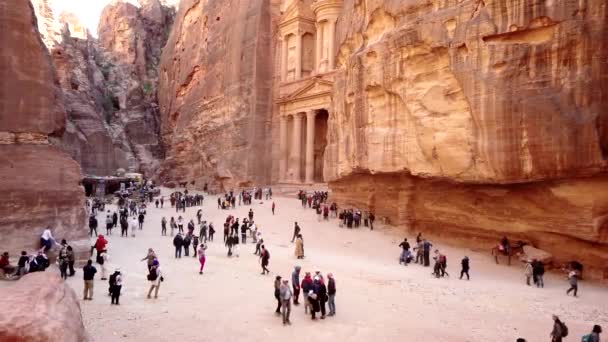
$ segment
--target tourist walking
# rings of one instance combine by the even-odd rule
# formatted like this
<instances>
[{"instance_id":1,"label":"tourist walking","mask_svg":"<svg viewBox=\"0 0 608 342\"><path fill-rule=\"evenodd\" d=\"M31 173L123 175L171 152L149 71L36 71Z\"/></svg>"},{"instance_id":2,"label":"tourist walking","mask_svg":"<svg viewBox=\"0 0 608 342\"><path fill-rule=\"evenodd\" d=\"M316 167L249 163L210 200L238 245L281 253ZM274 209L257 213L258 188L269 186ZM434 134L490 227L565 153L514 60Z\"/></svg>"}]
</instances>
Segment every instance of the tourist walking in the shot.
<instances>
[{"instance_id":1,"label":"tourist walking","mask_svg":"<svg viewBox=\"0 0 608 342\"><path fill-rule=\"evenodd\" d=\"M260 261L262 268L262 273L260 274L264 275L270 273L267 267L269 263L269 260L270 256L269 252L265 247L263 244L261 247L260 260Z\"/></svg>"},{"instance_id":2,"label":"tourist walking","mask_svg":"<svg viewBox=\"0 0 608 342\"><path fill-rule=\"evenodd\" d=\"M469 268L470 268L469 264L469 260L468 256L466 256L462 259L461 264L461 269L460 278L458 279L462 279L463 275L465 275L466 273L467 279L468 280L470 280L469 273Z\"/></svg>"},{"instance_id":3,"label":"tourist walking","mask_svg":"<svg viewBox=\"0 0 608 342\"><path fill-rule=\"evenodd\" d=\"M70 277L75 275L75 271L74 267L75 261L75 255L73 249L69 244L66 249L66 254L68 262L69 275ZM29 258L28 261L29 263Z\"/></svg>"},{"instance_id":4,"label":"tourist walking","mask_svg":"<svg viewBox=\"0 0 608 342\"><path fill-rule=\"evenodd\" d=\"M303 259L304 257L304 252L303 239L301 234L298 234L295 245L295 253L294 253L298 260L299 259Z\"/></svg>"},{"instance_id":5,"label":"tourist walking","mask_svg":"<svg viewBox=\"0 0 608 342\"><path fill-rule=\"evenodd\" d=\"M158 298L158 295L160 284L163 280L162 274L158 260L154 260L153 265L148 274L147 278L150 284L150 287L146 298L150 299L151 297L152 291L155 291L154 299Z\"/></svg>"},{"instance_id":6,"label":"tourist walking","mask_svg":"<svg viewBox=\"0 0 608 342\"><path fill-rule=\"evenodd\" d=\"M568 334L568 329L566 325L561 321L560 320L558 316L554 315L553 316L552 315L553 319L554 322L552 331L550 334L551 338L552 338L551 342L562 342L563 338L567 336Z\"/></svg>"},{"instance_id":7,"label":"tourist walking","mask_svg":"<svg viewBox=\"0 0 608 342\"><path fill-rule=\"evenodd\" d=\"M120 220L121 232L121 237L128 237L128 228L129 226L127 217L121 216Z\"/></svg>"},{"instance_id":8,"label":"tourist walking","mask_svg":"<svg viewBox=\"0 0 608 342\"><path fill-rule=\"evenodd\" d=\"M281 280L281 276L276 276L274 283L274 296L277 301L277 306L275 312L276 315L280 314L281 305L282 305L281 301L280 292Z\"/></svg>"},{"instance_id":9,"label":"tourist walking","mask_svg":"<svg viewBox=\"0 0 608 342\"><path fill-rule=\"evenodd\" d=\"M188 257L189 255L189 250L191 242L191 235L188 233L183 237L182 244L184 252L184 256Z\"/></svg>"},{"instance_id":10,"label":"tourist walking","mask_svg":"<svg viewBox=\"0 0 608 342\"><path fill-rule=\"evenodd\" d=\"M41 247L45 253L49 251L53 246L56 242L56 241L52 234L51 229L50 227L46 227L41 235L40 240Z\"/></svg>"},{"instance_id":11,"label":"tourist walking","mask_svg":"<svg viewBox=\"0 0 608 342\"><path fill-rule=\"evenodd\" d=\"M173 242L173 244L175 248L175 258L181 258L181 253L183 242L182 232L178 232L178 234L174 237Z\"/></svg>"},{"instance_id":12,"label":"tourist walking","mask_svg":"<svg viewBox=\"0 0 608 342\"><path fill-rule=\"evenodd\" d=\"M95 234L96 237L97 235L97 230L98 222L94 214L92 214L89 218L89 224L90 234L91 238L93 235L93 231Z\"/></svg>"},{"instance_id":13,"label":"tourist walking","mask_svg":"<svg viewBox=\"0 0 608 342\"><path fill-rule=\"evenodd\" d=\"M205 265L206 259L205 252L206 248L207 248L205 244L200 244L199 248L198 249L198 256L200 265L199 274L203 275L203 270Z\"/></svg>"},{"instance_id":14,"label":"tourist walking","mask_svg":"<svg viewBox=\"0 0 608 342\"><path fill-rule=\"evenodd\" d=\"M567 290L567 294L568 296L572 290L573 292L573 296L577 298L578 284L578 274L576 270L573 270L569 273L568 278L570 286L571 287Z\"/></svg>"},{"instance_id":15,"label":"tourist walking","mask_svg":"<svg viewBox=\"0 0 608 342\"><path fill-rule=\"evenodd\" d=\"M130 224L131 236L134 237L136 236L136 232L138 225L138 219L134 216L133 216L130 221Z\"/></svg>"},{"instance_id":16,"label":"tourist walking","mask_svg":"<svg viewBox=\"0 0 608 342\"><path fill-rule=\"evenodd\" d=\"M402 249L401 254L399 260L399 264L403 264L402 263L407 267L409 254L410 245L406 238L404 238L403 243L402 241L399 245Z\"/></svg>"},{"instance_id":17,"label":"tourist walking","mask_svg":"<svg viewBox=\"0 0 608 342\"><path fill-rule=\"evenodd\" d=\"M591 333L583 336L582 338L582 342L600 342L600 335L602 332L602 327L598 325L594 325Z\"/></svg>"},{"instance_id":18,"label":"tourist walking","mask_svg":"<svg viewBox=\"0 0 608 342\"><path fill-rule=\"evenodd\" d=\"M111 235L111 233L113 226L113 220L110 214L110 211L108 210L106 218L106 233L107 235Z\"/></svg>"},{"instance_id":19,"label":"tourist walking","mask_svg":"<svg viewBox=\"0 0 608 342\"><path fill-rule=\"evenodd\" d=\"M271 206L272 214L273 216L275 213L275 209L276 205L275 207L275 202L272 202L272 208Z\"/></svg>"},{"instance_id":20,"label":"tourist walking","mask_svg":"<svg viewBox=\"0 0 608 342\"><path fill-rule=\"evenodd\" d=\"M162 217L161 222L161 236L166 236L166 229L167 221L165 217Z\"/></svg>"},{"instance_id":21,"label":"tourist walking","mask_svg":"<svg viewBox=\"0 0 608 342\"><path fill-rule=\"evenodd\" d=\"M544 283L543 278L545 271L544 264L539 260L533 260L532 266L533 268L533 275L534 281L537 287L542 288L544 288Z\"/></svg>"},{"instance_id":22,"label":"tourist walking","mask_svg":"<svg viewBox=\"0 0 608 342\"><path fill-rule=\"evenodd\" d=\"M426 267L430 266L430 251L433 245L428 241L425 239L424 238L422 242L423 246L423 250L424 266Z\"/></svg>"},{"instance_id":23,"label":"tourist walking","mask_svg":"<svg viewBox=\"0 0 608 342\"><path fill-rule=\"evenodd\" d=\"M531 260L527 260L524 267L524 274L526 278L526 282L528 286L532 285L530 283L531 278L533 278L533 271L532 262Z\"/></svg>"},{"instance_id":24,"label":"tourist walking","mask_svg":"<svg viewBox=\"0 0 608 342\"><path fill-rule=\"evenodd\" d=\"M296 221L294 224L294 229L292 238L291 242L293 243L296 238L300 233L301 229Z\"/></svg>"},{"instance_id":25,"label":"tourist walking","mask_svg":"<svg viewBox=\"0 0 608 342\"><path fill-rule=\"evenodd\" d=\"M177 220L177 225L179 233L183 233L184 231L184 221L182 217L183 216L179 216Z\"/></svg>"},{"instance_id":26,"label":"tourist walking","mask_svg":"<svg viewBox=\"0 0 608 342\"><path fill-rule=\"evenodd\" d=\"M122 285L122 275L120 271L120 269L116 269L114 273L110 276L109 280L111 300L111 305L115 304L120 306L119 302L119 298L121 293Z\"/></svg>"},{"instance_id":27,"label":"tourist walking","mask_svg":"<svg viewBox=\"0 0 608 342\"><path fill-rule=\"evenodd\" d=\"M280 288L280 293L282 312L283 324L291 324L290 320L291 304L292 292L288 280L283 280L283 283Z\"/></svg>"},{"instance_id":28,"label":"tourist walking","mask_svg":"<svg viewBox=\"0 0 608 342\"><path fill-rule=\"evenodd\" d=\"M92 264L92 260L89 259L83 269L84 288L83 293L83 300L93 300L94 277L96 272L97 274L97 270Z\"/></svg>"},{"instance_id":29,"label":"tourist walking","mask_svg":"<svg viewBox=\"0 0 608 342\"><path fill-rule=\"evenodd\" d=\"M141 230L143 229L143 225L145 217L144 213L142 212L140 212L138 216L138 224L139 230Z\"/></svg>"},{"instance_id":30,"label":"tourist walking","mask_svg":"<svg viewBox=\"0 0 608 342\"><path fill-rule=\"evenodd\" d=\"M335 299L336 293L336 287L335 280L332 273L328 273L327 278L328 276L328 283L327 287L328 301L329 312L328 316L334 316L336 313Z\"/></svg>"},{"instance_id":31,"label":"tourist walking","mask_svg":"<svg viewBox=\"0 0 608 342\"><path fill-rule=\"evenodd\" d=\"M305 314L307 314L310 306L310 303L308 299L309 292L313 290L313 281L310 272L306 272L305 275L304 279L302 280L301 287L302 290L305 310Z\"/></svg>"},{"instance_id":32,"label":"tourist walking","mask_svg":"<svg viewBox=\"0 0 608 342\"><path fill-rule=\"evenodd\" d=\"M212 223L210 223L208 227L209 235L208 239L209 241L213 241L213 238L215 231L214 227Z\"/></svg>"},{"instance_id":33,"label":"tourist walking","mask_svg":"<svg viewBox=\"0 0 608 342\"><path fill-rule=\"evenodd\" d=\"M301 267L299 266L295 266L291 278L293 290L293 304L295 305L299 305L300 284L300 273Z\"/></svg>"},{"instance_id":34,"label":"tourist walking","mask_svg":"<svg viewBox=\"0 0 608 342\"><path fill-rule=\"evenodd\" d=\"M153 249L151 248L149 248L146 256L139 261L142 261L147 260L147 265L148 271L150 270L152 266L154 261L157 257Z\"/></svg>"},{"instance_id":35,"label":"tourist walking","mask_svg":"<svg viewBox=\"0 0 608 342\"><path fill-rule=\"evenodd\" d=\"M107 280L107 263L108 257L107 250L105 249L103 250L102 250L98 257L97 262L100 265L101 269L101 280Z\"/></svg>"}]
</instances>

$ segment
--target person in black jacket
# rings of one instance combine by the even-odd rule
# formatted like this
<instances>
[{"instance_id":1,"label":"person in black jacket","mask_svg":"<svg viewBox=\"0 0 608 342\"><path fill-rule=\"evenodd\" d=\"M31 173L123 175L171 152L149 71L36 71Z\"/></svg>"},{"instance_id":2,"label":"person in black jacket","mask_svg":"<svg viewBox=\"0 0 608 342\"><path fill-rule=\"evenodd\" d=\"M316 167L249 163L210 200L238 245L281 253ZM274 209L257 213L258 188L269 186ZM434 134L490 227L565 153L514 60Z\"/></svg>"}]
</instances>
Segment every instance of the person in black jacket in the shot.
<instances>
[{"instance_id":1,"label":"person in black jacket","mask_svg":"<svg viewBox=\"0 0 608 342\"><path fill-rule=\"evenodd\" d=\"M89 219L90 236L94 235L93 234L93 232L95 232L95 236L97 236L97 230L98 222L95 216L93 215L91 215Z\"/></svg>"},{"instance_id":2,"label":"person in black jacket","mask_svg":"<svg viewBox=\"0 0 608 342\"><path fill-rule=\"evenodd\" d=\"M533 280L537 287L543 288L544 286L543 278L545 271L544 265L543 265L542 261L536 260L535 259L532 263L533 273Z\"/></svg>"},{"instance_id":3,"label":"person in black jacket","mask_svg":"<svg viewBox=\"0 0 608 342\"><path fill-rule=\"evenodd\" d=\"M182 241L182 245L184 250L184 254L186 257L189 256L189 249L191 242L191 237L189 233L187 234L186 234Z\"/></svg>"},{"instance_id":4,"label":"person in black jacket","mask_svg":"<svg viewBox=\"0 0 608 342\"><path fill-rule=\"evenodd\" d=\"M175 258L181 258L181 251L183 243L183 239L182 234L180 231L174 238L173 240L173 244L175 248Z\"/></svg>"},{"instance_id":5,"label":"person in black jacket","mask_svg":"<svg viewBox=\"0 0 608 342\"><path fill-rule=\"evenodd\" d=\"M458 279L462 279L463 275L466 274L467 280L471 279L469 277L469 260L468 256L466 256L462 259L461 263L462 269L461 268L460 278Z\"/></svg>"},{"instance_id":6,"label":"person in black jacket","mask_svg":"<svg viewBox=\"0 0 608 342\"><path fill-rule=\"evenodd\" d=\"M121 217L120 221L121 229L121 236L128 237L128 229L129 225L126 217L122 216Z\"/></svg>"},{"instance_id":7,"label":"person in black jacket","mask_svg":"<svg viewBox=\"0 0 608 342\"><path fill-rule=\"evenodd\" d=\"M320 310L321 312L321 319L325 319L326 313L326 309L325 305L327 301L327 288L322 277L320 275L317 280L316 278L315 281L315 287L318 298Z\"/></svg>"},{"instance_id":8,"label":"person in black jacket","mask_svg":"<svg viewBox=\"0 0 608 342\"><path fill-rule=\"evenodd\" d=\"M334 316L336 312L335 299L336 291L336 287L335 280L332 273L327 274L328 280L327 290L328 298L328 302L329 312L328 316Z\"/></svg>"},{"instance_id":9,"label":"person in black jacket","mask_svg":"<svg viewBox=\"0 0 608 342\"><path fill-rule=\"evenodd\" d=\"M143 225L145 216L143 213L144 212L140 212L138 218L139 226L139 230L142 230L143 229Z\"/></svg>"}]
</instances>

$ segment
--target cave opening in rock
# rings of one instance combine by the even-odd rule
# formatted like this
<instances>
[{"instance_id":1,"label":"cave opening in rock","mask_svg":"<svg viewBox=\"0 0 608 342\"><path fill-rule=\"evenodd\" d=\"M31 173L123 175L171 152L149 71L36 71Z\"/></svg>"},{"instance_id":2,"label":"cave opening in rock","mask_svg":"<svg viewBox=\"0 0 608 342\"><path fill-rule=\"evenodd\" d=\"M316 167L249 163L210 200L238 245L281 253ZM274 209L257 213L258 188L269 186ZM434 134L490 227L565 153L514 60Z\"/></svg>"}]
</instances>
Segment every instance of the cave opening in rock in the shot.
<instances>
[{"instance_id":1,"label":"cave opening in rock","mask_svg":"<svg viewBox=\"0 0 608 342\"><path fill-rule=\"evenodd\" d=\"M322 109L317 112L315 119L315 126L314 149L314 182L320 183L324 181L323 173L324 155L327 144L328 122L329 113L326 109Z\"/></svg>"}]
</instances>

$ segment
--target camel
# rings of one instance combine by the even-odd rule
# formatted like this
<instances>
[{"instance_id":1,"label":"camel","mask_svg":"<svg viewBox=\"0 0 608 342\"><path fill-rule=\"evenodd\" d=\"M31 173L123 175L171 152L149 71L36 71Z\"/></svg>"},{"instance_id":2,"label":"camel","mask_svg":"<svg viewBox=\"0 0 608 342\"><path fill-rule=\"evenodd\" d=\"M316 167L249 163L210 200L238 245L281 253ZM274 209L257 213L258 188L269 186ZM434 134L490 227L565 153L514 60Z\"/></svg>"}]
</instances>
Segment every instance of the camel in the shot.
<instances>
[{"instance_id":1,"label":"camel","mask_svg":"<svg viewBox=\"0 0 608 342\"><path fill-rule=\"evenodd\" d=\"M491 253L495 258L496 264L499 264L498 258L500 254L501 255L507 256L508 260L508 265L511 265L511 260L512 256L517 256L524 253L523 248L523 247L528 244L522 241L517 241L517 243L510 246L509 251L509 253L505 253L505 252L501 250L500 245L495 246L497 247L492 248Z\"/></svg>"}]
</instances>

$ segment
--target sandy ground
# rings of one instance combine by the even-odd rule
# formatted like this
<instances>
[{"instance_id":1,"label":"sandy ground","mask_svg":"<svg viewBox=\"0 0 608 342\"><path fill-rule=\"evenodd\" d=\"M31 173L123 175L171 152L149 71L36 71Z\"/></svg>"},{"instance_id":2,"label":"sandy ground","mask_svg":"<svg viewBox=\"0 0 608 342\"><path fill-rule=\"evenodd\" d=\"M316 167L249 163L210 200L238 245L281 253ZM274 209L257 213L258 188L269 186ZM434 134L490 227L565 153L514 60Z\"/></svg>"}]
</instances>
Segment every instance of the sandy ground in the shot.
<instances>
[{"instance_id":1,"label":"sandy ground","mask_svg":"<svg viewBox=\"0 0 608 342\"><path fill-rule=\"evenodd\" d=\"M603 287L585 282L579 284L580 299L566 296L567 280L558 274L546 274L544 290L526 286L522 267L496 266L490 256L437 244L447 256L450 279L436 279L430 275L432 269L414 265L406 267L397 264L400 250L397 246L404 236L394 229L350 230L338 227L337 221L319 222L312 210L302 209L295 198L275 198L278 214L271 216L271 201L257 202L252 207L271 254L269 275L261 275L254 244L241 245L241 258L228 258L222 240L222 224L229 213L243 218L251 206L240 206L235 210L217 210L215 196L207 196L203 207L204 219L214 223L217 231L215 242L209 244L205 274L198 275L198 261L193 257L177 259L173 256L172 238L160 236L161 216L175 216L175 210L167 206L163 209L149 208L143 230L134 238L120 238L119 231L109 238L110 269L121 267L124 283L120 306L112 306L107 295L107 282L96 279L94 300L81 302L85 324L92 341L279 341L327 341L335 339L357 341L513 341L518 337L524 337L529 341L548 341L552 325L551 314L558 314L570 328L570 341L577 341L597 323L608 329L608 291ZM292 308L291 326L284 326L274 312L273 281L276 275L289 277L294 265L301 265L304 271L321 270L323 274L333 272L337 283L337 316L311 322L302 305ZM139 260L145 256L148 246L156 249L165 277L158 300L147 299L146 263ZM305 243L306 259L297 261L291 241L293 221L300 222ZM465 254L471 258L471 281L459 280L460 260ZM79 269L77 276L68 280L80 297L82 292L82 273ZM195 218L196 208L187 208L184 218Z\"/></svg>"}]
</instances>

